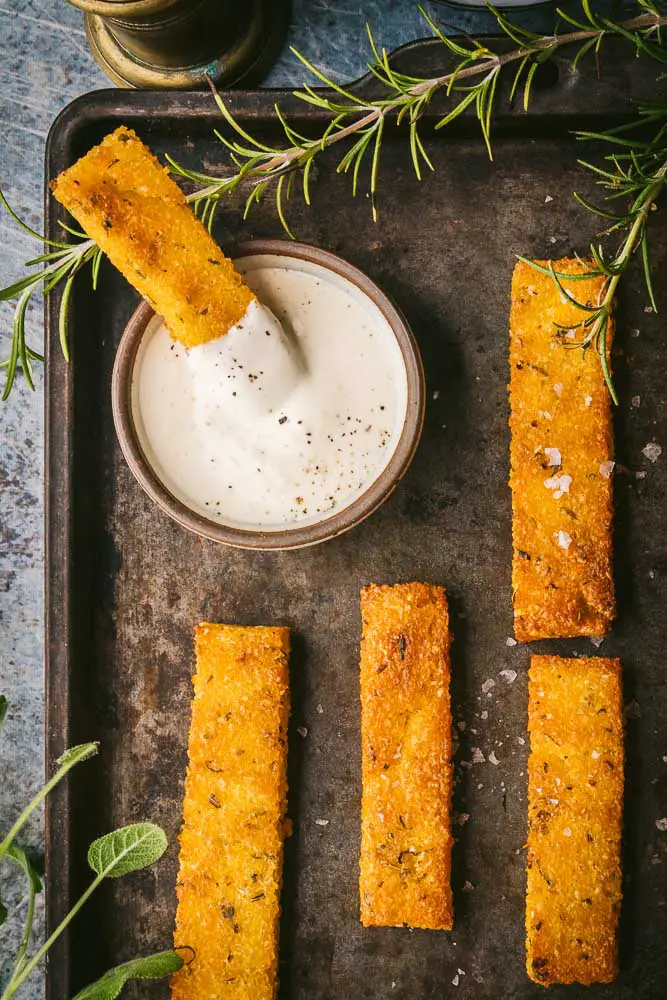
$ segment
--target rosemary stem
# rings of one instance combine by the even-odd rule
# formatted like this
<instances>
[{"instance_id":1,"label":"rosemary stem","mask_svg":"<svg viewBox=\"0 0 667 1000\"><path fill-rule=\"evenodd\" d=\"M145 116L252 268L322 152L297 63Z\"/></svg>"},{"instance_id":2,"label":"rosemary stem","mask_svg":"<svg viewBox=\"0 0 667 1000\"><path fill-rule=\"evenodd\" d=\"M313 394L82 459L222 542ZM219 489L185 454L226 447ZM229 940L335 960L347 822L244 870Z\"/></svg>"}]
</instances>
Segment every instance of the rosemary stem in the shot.
<instances>
[{"instance_id":1,"label":"rosemary stem","mask_svg":"<svg viewBox=\"0 0 667 1000\"><path fill-rule=\"evenodd\" d=\"M644 230L648 217L663 189L667 180L667 160L653 175L651 184L647 191L646 196L629 229L615 263L615 273L608 276L603 288L603 293L599 302L599 312L590 335L590 340L600 339L599 348L602 360L604 374L613 402L618 405L618 398L608 370L606 354L606 330L620 280L635 251Z\"/></svg>"},{"instance_id":2,"label":"rosemary stem","mask_svg":"<svg viewBox=\"0 0 667 1000\"><path fill-rule=\"evenodd\" d=\"M638 240L648 217L667 180L667 160L654 175L653 182L641 207L637 213L625 240L623 247L617 259L618 272L608 278L601 306L609 309L613 300L624 269L634 252Z\"/></svg>"},{"instance_id":3,"label":"rosemary stem","mask_svg":"<svg viewBox=\"0 0 667 1000\"><path fill-rule=\"evenodd\" d=\"M395 102L385 108L372 110L365 115L327 137L326 141L318 140L304 147L296 146L277 154L248 172L249 177L264 174L270 174L272 178L277 178L289 171L304 154L315 146L319 148L325 148L343 140L366 127L374 125L388 112L396 109L400 102ZM218 182L186 195L186 201L191 202L217 196L220 186ZM226 178L223 183L228 183L234 178Z\"/></svg>"},{"instance_id":4,"label":"rosemary stem","mask_svg":"<svg viewBox=\"0 0 667 1000\"><path fill-rule=\"evenodd\" d=\"M477 77L524 59L528 55L586 41L602 36L607 33L605 28L592 28L560 34L545 36L535 40L530 47L523 46L505 53L492 54L489 58L440 76L420 81L393 100L371 108L364 114L344 127L331 132L326 138L314 141L312 145L294 146L270 157L264 162L247 171L219 180L186 196L189 202L218 197L222 188L242 176L250 177L268 175L271 179L278 178L297 167L300 159L315 145L320 149L328 148L366 128L377 127L390 114L419 98L428 98L451 83ZM625 31L642 30L667 26L667 16L648 12L618 23Z\"/></svg>"}]
</instances>

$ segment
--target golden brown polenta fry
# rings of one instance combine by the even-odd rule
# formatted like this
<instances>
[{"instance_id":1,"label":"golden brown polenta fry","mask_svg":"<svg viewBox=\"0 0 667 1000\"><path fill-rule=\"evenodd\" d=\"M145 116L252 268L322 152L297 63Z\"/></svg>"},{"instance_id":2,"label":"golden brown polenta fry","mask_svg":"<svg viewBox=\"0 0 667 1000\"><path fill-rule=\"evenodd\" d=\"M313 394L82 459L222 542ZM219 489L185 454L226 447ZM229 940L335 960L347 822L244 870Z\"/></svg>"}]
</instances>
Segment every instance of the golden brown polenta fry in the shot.
<instances>
[{"instance_id":1,"label":"golden brown polenta fry","mask_svg":"<svg viewBox=\"0 0 667 1000\"><path fill-rule=\"evenodd\" d=\"M391 586L367 586L361 593L362 633L361 649L362 827L360 870L361 921L366 926L404 926L451 930L453 923L451 883L451 822L452 764L448 612L444 589L422 583L410 583Z\"/></svg>"},{"instance_id":2,"label":"golden brown polenta fry","mask_svg":"<svg viewBox=\"0 0 667 1000\"><path fill-rule=\"evenodd\" d=\"M286 767L289 702L288 673L289 632L287 628L243 627L203 624L196 628L196 666L180 848L174 947L182 948L187 964L172 979L172 1000L273 1000L277 987L279 915L287 788Z\"/></svg>"},{"instance_id":3,"label":"golden brown polenta fry","mask_svg":"<svg viewBox=\"0 0 667 1000\"><path fill-rule=\"evenodd\" d=\"M187 203L180 188L132 130L121 126L52 182L53 194L70 212L85 231L100 247L118 269L164 319L172 336L189 348L224 334L243 317L254 296Z\"/></svg>"},{"instance_id":4,"label":"golden brown polenta fry","mask_svg":"<svg viewBox=\"0 0 667 1000\"><path fill-rule=\"evenodd\" d=\"M624 762L621 666L619 660L595 658L567 659L555 656L533 656L529 676L529 727L531 750L528 765L528 841L526 923L528 976L539 984L612 982L617 972L617 925L622 897L620 852Z\"/></svg>"},{"instance_id":5,"label":"golden brown polenta fry","mask_svg":"<svg viewBox=\"0 0 667 1000\"><path fill-rule=\"evenodd\" d=\"M551 276L519 262L514 270L510 324L511 484L513 509L513 580L515 633L518 640L607 634L615 613L611 552L613 446L609 394L604 382L599 357L593 347L586 351L569 346L582 338L581 322L587 315L563 300ZM596 304L602 284L601 277L582 280L563 280L563 285L577 300ZM583 270L578 260L555 260L555 271L572 274ZM559 330L554 323L571 327L569 331Z\"/></svg>"}]
</instances>

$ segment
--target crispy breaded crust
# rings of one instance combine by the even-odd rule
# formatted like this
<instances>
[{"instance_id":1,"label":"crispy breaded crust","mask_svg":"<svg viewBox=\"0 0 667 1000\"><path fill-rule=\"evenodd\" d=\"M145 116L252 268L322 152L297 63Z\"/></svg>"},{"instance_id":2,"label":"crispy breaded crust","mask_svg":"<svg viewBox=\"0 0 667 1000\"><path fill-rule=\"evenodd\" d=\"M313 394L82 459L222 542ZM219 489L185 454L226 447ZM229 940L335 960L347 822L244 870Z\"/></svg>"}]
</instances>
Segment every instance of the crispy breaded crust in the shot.
<instances>
[{"instance_id":1,"label":"crispy breaded crust","mask_svg":"<svg viewBox=\"0 0 667 1000\"><path fill-rule=\"evenodd\" d=\"M577 342L583 336L579 325L587 315L562 299L552 278L519 261L513 274L510 325L511 484L513 507L513 579L515 635L520 642L549 637L599 636L606 634L615 615L614 589L611 564L612 476L613 445L609 393L604 382L599 358L593 346L586 352L565 347L571 340L553 324L571 326ZM596 303L603 279L563 280L564 287L581 302ZM579 261L566 259L553 262L557 271L571 274L583 270Z\"/></svg>"},{"instance_id":2,"label":"crispy breaded crust","mask_svg":"<svg viewBox=\"0 0 667 1000\"><path fill-rule=\"evenodd\" d=\"M254 296L241 277L188 205L180 188L132 130L121 126L52 182L52 192L128 280L165 320L172 335L187 347L198 345L224 334L242 318Z\"/></svg>"},{"instance_id":3,"label":"crispy breaded crust","mask_svg":"<svg viewBox=\"0 0 667 1000\"><path fill-rule=\"evenodd\" d=\"M368 586L361 593L362 632L361 655L362 817L360 872L361 923L365 926L405 926L450 930L454 924L451 885L451 824L452 762L448 612L444 589L419 582L390 586Z\"/></svg>"},{"instance_id":4,"label":"crispy breaded crust","mask_svg":"<svg viewBox=\"0 0 667 1000\"><path fill-rule=\"evenodd\" d=\"M611 982L617 974L617 925L622 896L620 851L624 763L621 665L618 659L585 658L567 659L555 656L532 656L529 677L529 727L531 750L528 765L528 846L526 910L527 972L531 979L540 984Z\"/></svg>"},{"instance_id":5,"label":"crispy breaded crust","mask_svg":"<svg viewBox=\"0 0 667 1000\"><path fill-rule=\"evenodd\" d=\"M181 952L188 964L172 978L172 1000L273 1000L277 990L278 941L283 845L285 831L287 731L289 708L288 666L289 632L287 628L247 628L203 623L196 628L196 666L180 848L174 947L193 950Z\"/></svg>"}]
</instances>

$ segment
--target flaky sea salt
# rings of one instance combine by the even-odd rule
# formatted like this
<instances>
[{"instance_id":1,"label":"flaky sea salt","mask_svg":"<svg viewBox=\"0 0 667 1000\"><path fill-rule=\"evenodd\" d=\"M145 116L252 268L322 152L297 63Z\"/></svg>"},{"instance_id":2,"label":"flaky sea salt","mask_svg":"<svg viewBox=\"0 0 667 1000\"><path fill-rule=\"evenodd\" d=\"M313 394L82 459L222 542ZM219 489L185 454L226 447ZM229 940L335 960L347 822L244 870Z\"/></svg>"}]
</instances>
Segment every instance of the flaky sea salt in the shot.
<instances>
[{"instance_id":1,"label":"flaky sea salt","mask_svg":"<svg viewBox=\"0 0 667 1000\"><path fill-rule=\"evenodd\" d=\"M322 827L326 827L331 822L327 819L323 819L319 818L315 820L315 824Z\"/></svg>"},{"instance_id":2,"label":"flaky sea salt","mask_svg":"<svg viewBox=\"0 0 667 1000\"><path fill-rule=\"evenodd\" d=\"M641 399L640 395L636 395L631 398L631 404L633 408L639 408L641 404Z\"/></svg>"},{"instance_id":3,"label":"flaky sea salt","mask_svg":"<svg viewBox=\"0 0 667 1000\"><path fill-rule=\"evenodd\" d=\"M590 637L590 642L598 649L604 640L604 637L598 637L592 636L594 637Z\"/></svg>"},{"instance_id":4,"label":"flaky sea salt","mask_svg":"<svg viewBox=\"0 0 667 1000\"><path fill-rule=\"evenodd\" d=\"M554 391L559 397L561 396L563 391L563 387L562 383L557 383L553 385Z\"/></svg>"},{"instance_id":5,"label":"flaky sea salt","mask_svg":"<svg viewBox=\"0 0 667 1000\"><path fill-rule=\"evenodd\" d=\"M550 477L544 481L544 486L548 489L553 490L554 499L558 499L565 493L569 493L569 489L572 482L572 477L566 474L561 474Z\"/></svg>"},{"instance_id":6,"label":"flaky sea salt","mask_svg":"<svg viewBox=\"0 0 667 1000\"><path fill-rule=\"evenodd\" d=\"M495 753L496 752L492 750L488 757L489 762L495 766L498 766L500 762Z\"/></svg>"},{"instance_id":7,"label":"flaky sea salt","mask_svg":"<svg viewBox=\"0 0 667 1000\"><path fill-rule=\"evenodd\" d=\"M566 826L563 830L563 835L566 837L571 837L572 833L571 828L567 827Z\"/></svg>"},{"instance_id":8,"label":"flaky sea salt","mask_svg":"<svg viewBox=\"0 0 667 1000\"><path fill-rule=\"evenodd\" d=\"M662 449L660 445L655 442L649 442L642 450L642 452L647 459L653 463L655 463L662 453Z\"/></svg>"},{"instance_id":9,"label":"flaky sea salt","mask_svg":"<svg viewBox=\"0 0 667 1000\"><path fill-rule=\"evenodd\" d=\"M508 647L512 647L517 645L517 640L512 637L508 637L506 640L506 644Z\"/></svg>"},{"instance_id":10,"label":"flaky sea salt","mask_svg":"<svg viewBox=\"0 0 667 1000\"><path fill-rule=\"evenodd\" d=\"M481 763L485 762L485 757L480 748L473 748L472 753L472 760L473 764Z\"/></svg>"},{"instance_id":11,"label":"flaky sea salt","mask_svg":"<svg viewBox=\"0 0 667 1000\"><path fill-rule=\"evenodd\" d=\"M591 754L591 755L593 759L597 759L600 757L600 753L598 751L594 750L593 750Z\"/></svg>"},{"instance_id":12,"label":"flaky sea salt","mask_svg":"<svg viewBox=\"0 0 667 1000\"><path fill-rule=\"evenodd\" d=\"M589 408L592 402L592 398L589 394L584 397L584 404L585 408Z\"/></svg>"},{"instance_id":13,"label":"flaky sea salt","mask_svg":"<svg viewBox=\"0 0 667 1000\"><path fill-rule=\"evenodd\" d=\"M308 735L308 731L307 727L301 726L297 727L296 731L301 737L305 739Z\"/></svg>"},{"instance_id":14,"label":"flaky sea salt","mask_svg":"<svg viewBox=\"0 0 667 1000\"><path fill-rule=\"evenodd\" d=\"M656 820L655 825L658 830L663 831L667 831L667 817Z\"/></svg>"},{"instance_id":15,"label":"flaky sea salt","mask_svg":"<svg viewBox=\"0 0 667 1000\"><path fill-rule=\"evenodd\" d=\"M544 452L547 457L549 466L555 467L559 467L562 463L561 453L559 449L554 447L545 447Z\"/></svg>"},{"instance_id":16,"label":"flaky sea salt","mask_svg":"<svg viewBox=\"0 0 667 1000\"><path fill-rule=\"evenodd\" d=\"M546 204L550 203L554 200L553 197L548 194L545 197L544 203Z\"/></svg>"},{"instance_id":17,"label":"flaky sea salt","mask_svg":"<svg viewBox=\"0 0 667 1000\"><path fill-rule=\"evenodd\" d=\"M495 679L489 678L484 681L481 687L482 692L485 694L489 693L495 685Z\"/></svg>"},{"instance_id":18,"label":"flaky sea salt","mask_svg":"<svg viewBox=\"0 0 667 1000\"><path fill-rule=\"evenodd\" d=\"M600 473L604 479L609 479L613 471L616 463L612 460L608 460L600 464L599 469Z\"/></svg>"},{"instance_id":19,"label":"flaky sea salt","mask_svg":"<svg viewBox=\"0 0 667 1000\"><path fill-rule=\"evenodd\" d=\"M566 532L561 530L554 534L557 539L558 546L566 550L568 550L572 542L572 537Z\"/></svg>"},{"instance_id":20,"label":"flaky sea salt","mask_svg":"<svg viewBox=\"0 0 667 1000\"><path fill-rule=\"evenodd\" d=\"M504 669L500 671L500 676L504 678L510 685L516 680L517 674L516 670L508 669Z\"/></svg>"}]
</instances>

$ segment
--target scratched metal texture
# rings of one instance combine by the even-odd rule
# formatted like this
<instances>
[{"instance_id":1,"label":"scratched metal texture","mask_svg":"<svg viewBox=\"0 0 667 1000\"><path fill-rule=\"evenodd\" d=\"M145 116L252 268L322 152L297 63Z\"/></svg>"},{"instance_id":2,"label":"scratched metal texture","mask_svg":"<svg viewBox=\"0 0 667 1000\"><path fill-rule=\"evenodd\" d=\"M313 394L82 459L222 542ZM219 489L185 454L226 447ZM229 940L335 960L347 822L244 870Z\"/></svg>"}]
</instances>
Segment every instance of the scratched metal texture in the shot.
<instances>
[{"instance_id":1,"label":"scratched metal texture","mask_svg":"<svg viewBox=\"0 0 667 1000\"><path fill-rule=\"evenodd\" d=\"M47 814L51 926L86 884L85 847L91 838L117 825L146 818L162 823L170 837L169 853L154 869L107 885L56 951L50 970L50 997L59 1000L112 963L170 943L192 668L192 628L199 620L289 625L293 632L289 810L295 834L287 841L280 969L283 1000L436 1000L532 1000L545 994L524 975L524 844L526 829L526 672L531 649L511 644L511 536L506 385L509 287L515 253L554 257L585 249L596 223L572 198L573 189L594 193L575 160L581 151L569 134L574 124L595 128L619 120L618 93L653 94L652 68L611 48L600 81L590 69L573 75L565 58L557 64L567 92L538 88L530 114L507 112L497 122L494 163L489 162L472 120L427 139L437 170L420 184L413 176L405 139L389 128L380 169L380 221L374 226L365 196L353 201L332 157L322 158L308 210L295 198L288 214L297 237L342 254L378 282L406 313L423 351L428 383L427 421L420 449L407 476L383 508L351 533L314 548L288 553L243 552L216 546L184 531L154 508L131 477L115 439L108 392L115 347L138 297L110 267L103 264L98 294L79 282L72 308L73 362L64 366L57 349L56 296L49 303L47 615L48 754L51 761L69 744L99 738L102 754L58 791ZM359 587L412 578L444 584L450 597L453 634L453 702L457 738L453 878L456 920L453 933L360 928L357 899L360 782L358 681ZM667 485L665 457L652 462L642 451L648 443L667 442L666 351L662 320L649 312L637 271L623 283L614 366L622 403L616 412L616 553L619 620L598 653L622 656L628 713L624 904L621 940L622 970L616 983L593 991L600 1000L656 1000L667 995L665 837L655 825L665 811L664 581L667 576L663 499ZM187 163L225 171L226 157L211 135L214 120L207 97L108 92L87 97L66 110L51 134L46 173L51 177L121 121L133 126L160 156L167 148ZM271 142L278 134L272 108L276 96L301 129L317 129L318 114L282 94L250 93L229 96L231 110L257 135ZM273 210L267 203L243 225L239 208L224 207L215 234L230 254L240 239L281 235ZM424 42L398 54L401 68L441 69L441 48ZM596 652L589 640L536 643L535 649L579 656ZM651 244L657 275L666 267L667 233L654 225ZM553 1000L593 995L581 987L553 987ZM142 996L166 997L166 985L141 986ZM58 213L47 200L48 231L55 236Z\"/></svg>"}]
</instances>

